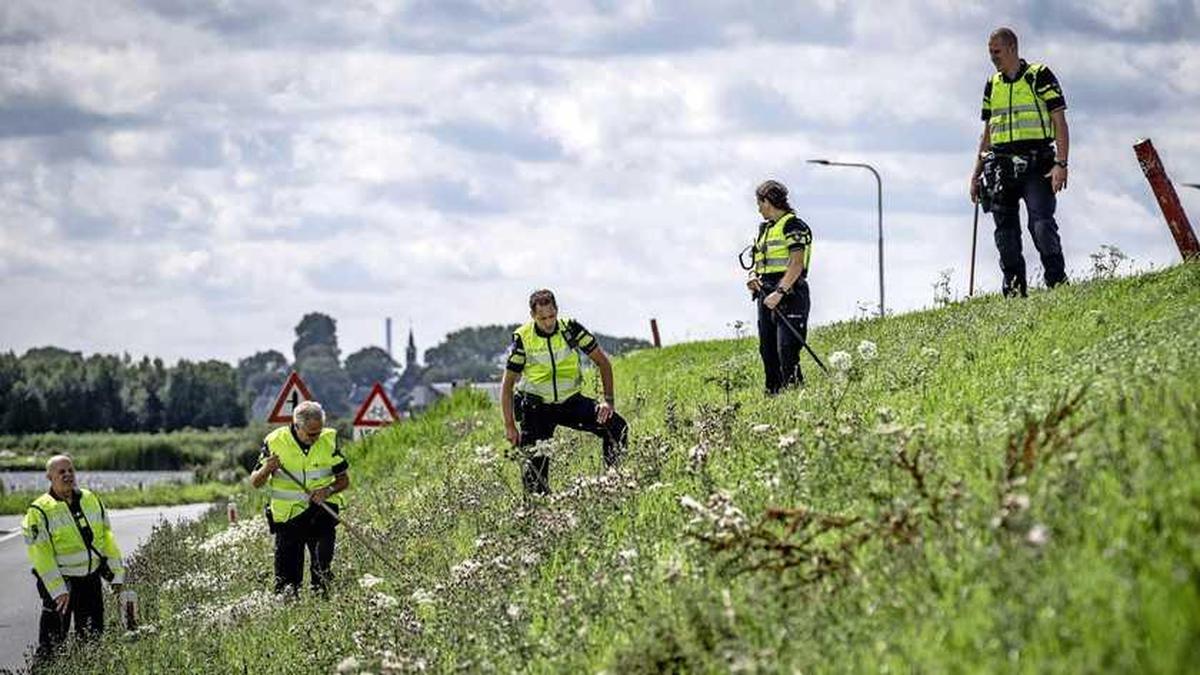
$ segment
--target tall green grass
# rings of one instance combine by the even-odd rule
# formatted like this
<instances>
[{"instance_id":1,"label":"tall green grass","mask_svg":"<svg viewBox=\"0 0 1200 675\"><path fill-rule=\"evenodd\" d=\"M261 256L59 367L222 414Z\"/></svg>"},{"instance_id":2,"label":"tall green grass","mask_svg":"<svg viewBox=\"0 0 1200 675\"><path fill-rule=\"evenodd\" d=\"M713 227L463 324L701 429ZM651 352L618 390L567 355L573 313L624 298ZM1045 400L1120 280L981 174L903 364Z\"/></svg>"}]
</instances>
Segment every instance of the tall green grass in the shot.
<instances>
[{"instance_id":1,"label":"tall green grass","mask_svg":"<svg viewBox=\"0 0 1200 675\"><path fill-rule=\"evenodd\" d=\"M754 340L716 341L634 353L617 361L618 407L633 425L632 446L620 472L602 473L597 440L560 430L552 452L552 498L523 498L515 454L505 449L498 411L481 398L457 396L424 418L389 430L349 450L354 484L345 516L387 557L382 561L341 531L333 597L271 598L271 542L258 518L228 530L218 519L160 530L130 566L151 630L124 639L114 630L84 660L56 662L49 672L221 672L461 670L471 672L1191 672L1200 657L1200 481L1200 264L1127 279L1081 284L1012 301L991 297L895 318L835 324L813 332L813 345L824 354L846 350L854 365L834 378L807 369L807 387L765 399ZM262 502L261 492L238 497L245 514ZM858 352L861 341L874 342L878 356L867 361Z\"/></svg>"},{"instance_id":2,"label":"tall green grass","mask_svg":"<svg viewBox=\"0 0 1200 675\"><path fill-rule=\"evenodd\" d=\"M0 451L8 451L0 461L0 469L42 470L46 460L55 454L64 453L73 456L77 468L83 470L182 470L215 463L232 468L243 464L243 454L256 455L263 436L267 430L265 426L258 425L240 429L123 434L106 432L72 433L49 433L19 436L0 435Z\"/></svg>"}]
</instances>

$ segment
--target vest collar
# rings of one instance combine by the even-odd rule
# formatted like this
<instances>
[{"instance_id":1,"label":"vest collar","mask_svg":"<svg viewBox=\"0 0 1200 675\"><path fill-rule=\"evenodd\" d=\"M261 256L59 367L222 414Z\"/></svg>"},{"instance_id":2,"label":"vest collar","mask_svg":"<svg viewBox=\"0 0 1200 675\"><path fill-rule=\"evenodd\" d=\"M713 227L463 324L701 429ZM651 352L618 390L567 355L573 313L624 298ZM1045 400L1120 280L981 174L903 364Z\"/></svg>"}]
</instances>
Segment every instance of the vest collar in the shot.
<instances>
[{"instance_id":1,"label":"vest collar","mask_svg":"<svg viewBox=\"0 0 1200 675\"><path fill-rule=\"evenodd\" d=\"M1010 79L1001 70L1000 75L1005 83L1014 83L1020 80L1026 73L1029 67L1028 62L1024 59L1020 59L1019 64L1020 64L1017 72L1014 78Z\"/></svg>"},{"instance_id":2,"label":"vest collar","mask_svg":"<svg viewBox=\"0 0 1200 675\"><path fill-rule=\"evenodd\" d=\"M546 333L543 332L535 321L533 323L533 327L535 334L540 337L546 338L551 337L559 332L559 324L556 320L554 332Z\"/></svg>"},{"instance_id":3,"label":"vest collar","mask_svg":"<svg viewBox=\"0 0 1200 675\"><path fill-rule=\"evenodd\" d=\"M56 501L63 502L71 505L79 503L83 493L77 488L72 491L71 499L63 499L54 493L53 488L48 489L46 494Z\"/></svg>"},{"instance_id":4,"label":"vest collar","mask_svg":"<svg viewBox=\"0 0 1200 675\"><path fill-rule=\"evenodd\" d=\"M305 455L311 448L313 444L306 444L300 440L295 430L294 423L289 426L289 431L293 439Z\"/></svg>"}]
</instances>

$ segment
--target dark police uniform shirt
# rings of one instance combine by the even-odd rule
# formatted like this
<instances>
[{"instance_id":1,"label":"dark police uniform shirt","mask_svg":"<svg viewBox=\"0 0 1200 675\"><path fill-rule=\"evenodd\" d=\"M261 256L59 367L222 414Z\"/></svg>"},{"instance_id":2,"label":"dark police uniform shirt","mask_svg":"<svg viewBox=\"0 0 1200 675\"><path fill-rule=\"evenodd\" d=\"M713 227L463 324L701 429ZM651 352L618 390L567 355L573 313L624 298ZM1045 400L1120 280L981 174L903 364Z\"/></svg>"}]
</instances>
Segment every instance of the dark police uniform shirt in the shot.
<instances>
[{"instance_id":1,"label":"dark police uniform shirt","mask_svg":"<svg viewBox=\"0 0 1200 675\"><path fill-rule=\"evenodd\" d=\"M568 319L564 331L564 338L570 347L580 350L585 354L589 354L599 346L593 335L577 321L573 319ZM525 349L520 336L514 334L512 342L510 346L506 369L515 373L521 373L525 366ZM535 325L535 335L546 336L543 332ZM521 357L514 362L514 357Z\"/></svg>"},{"instance_id":2,"label":"dark police uniform shirt","mask_svg":"<svg viewBox=\"0 0 1200 675\"><path fill-rule=\"evenodd\" d=\"M1033 84L1034 93L1045 102L1049 114L1057 110L1066 108L1066 100L1059 82L1048 66L1043 66ZM1023 140L995 145L993 149L1004 152L1019 154L1045 149L1053 143L1051 139L1043 140ZM990 101L992 90L992 80L990 77L985 85L982 104L981 119L986 122L990 120ZM1006 76L1002 76L1005 82L1015 82L1025 76L1029 65L1023 58L1020 63L1020 68L1015 79L1010 80Z\"/></svg>"}]
</instances>

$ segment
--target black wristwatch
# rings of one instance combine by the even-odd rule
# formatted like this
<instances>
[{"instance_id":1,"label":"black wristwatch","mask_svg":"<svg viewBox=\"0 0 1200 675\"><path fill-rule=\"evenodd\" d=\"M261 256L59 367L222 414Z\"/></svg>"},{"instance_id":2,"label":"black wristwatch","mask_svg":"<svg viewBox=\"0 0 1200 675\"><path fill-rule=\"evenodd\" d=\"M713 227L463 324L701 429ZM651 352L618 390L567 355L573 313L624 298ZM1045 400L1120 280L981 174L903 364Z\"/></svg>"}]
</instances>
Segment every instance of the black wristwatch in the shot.
<instances>
[{"instance_id":1,"label":"black wristwatch","mask_svg":"<svg viewBox=\"0 0 1200 675\"><path fill-rule=\"evenodd\" d=\"M1065 169L1068 167L1068 161L1064 159L1063 160L1055 159L1054 164Z\"/></svg>"}]
</instances>

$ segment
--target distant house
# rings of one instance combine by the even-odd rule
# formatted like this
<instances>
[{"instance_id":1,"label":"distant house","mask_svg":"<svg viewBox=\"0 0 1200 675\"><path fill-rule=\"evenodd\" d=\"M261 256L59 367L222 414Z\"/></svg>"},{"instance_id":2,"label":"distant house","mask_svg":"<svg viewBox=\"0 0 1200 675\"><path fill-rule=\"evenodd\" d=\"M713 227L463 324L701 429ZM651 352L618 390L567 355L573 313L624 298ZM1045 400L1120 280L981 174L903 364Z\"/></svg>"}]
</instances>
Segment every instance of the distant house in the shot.
<instances>
[{"instance_id":1,"label":"distant house","mask_svg":"<svg viewBox=\"0 0 1200 675\"><path fill-rule=\"evenodd\" d=\"M437 392L439 396L449 396L456 390L460 388L468 388L485 392L496 403L500 403L501 387L501 382L472 382L464 380L460 381L445 383L434 383L430 386Z\"/></svg>"}]
</instances>

